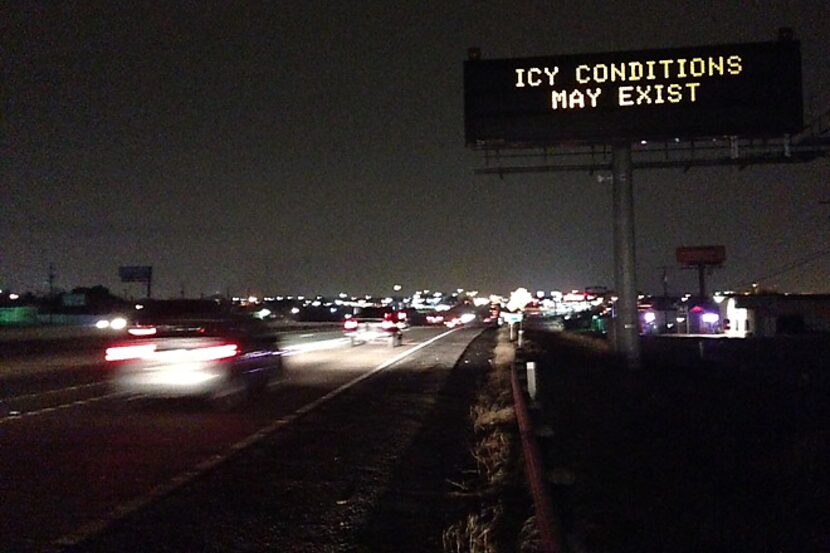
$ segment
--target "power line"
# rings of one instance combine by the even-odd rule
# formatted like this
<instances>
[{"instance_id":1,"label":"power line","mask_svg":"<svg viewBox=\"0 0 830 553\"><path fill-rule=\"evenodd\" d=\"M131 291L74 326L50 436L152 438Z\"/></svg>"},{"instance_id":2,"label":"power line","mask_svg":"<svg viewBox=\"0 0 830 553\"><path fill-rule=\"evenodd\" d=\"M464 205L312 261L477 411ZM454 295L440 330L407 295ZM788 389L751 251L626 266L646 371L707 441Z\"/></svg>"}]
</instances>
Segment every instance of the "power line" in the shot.
<instances>
[{"instance_id":1,"label":"power line","mask_svg":"<svg viewBox=\"0 0 830 553\"><path fill-rule=\"evenodd\" d=\"M826 247L795 261L791 262L772 272L748 281L738 284L736 288L740 288L744 286L759 282L764 280L784 274L802 266L810 263L826 255L830 254L830 247Z\"/></svg>"}]
</instances>

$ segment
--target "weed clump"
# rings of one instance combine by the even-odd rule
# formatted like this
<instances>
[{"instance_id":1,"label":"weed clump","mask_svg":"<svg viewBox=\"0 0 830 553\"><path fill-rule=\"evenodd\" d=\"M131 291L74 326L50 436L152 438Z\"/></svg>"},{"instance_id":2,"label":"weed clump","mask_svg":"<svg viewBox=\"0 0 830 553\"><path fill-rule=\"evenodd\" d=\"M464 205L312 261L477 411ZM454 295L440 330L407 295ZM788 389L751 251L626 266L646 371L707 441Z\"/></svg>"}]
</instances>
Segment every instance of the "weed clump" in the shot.
<instances>
[{"instance_id":1,"label":"weed clump","mask_svg":"<svg viewBox=\"0 0 830 553\"><path fill-rule=\"evenodd\" d=\"M477 497L479 508L446 529L443 535L444 553L494 553L522 550L520 543L528 532L523 530L531 506L524 487L518 432L512 394L511 373L515 349L502 335L494 350L489 373L470 411L470 420L475 432L475 441L469 454L477 467L469 482L464 484L466 495Z\"/></svg>"}]
</instances>

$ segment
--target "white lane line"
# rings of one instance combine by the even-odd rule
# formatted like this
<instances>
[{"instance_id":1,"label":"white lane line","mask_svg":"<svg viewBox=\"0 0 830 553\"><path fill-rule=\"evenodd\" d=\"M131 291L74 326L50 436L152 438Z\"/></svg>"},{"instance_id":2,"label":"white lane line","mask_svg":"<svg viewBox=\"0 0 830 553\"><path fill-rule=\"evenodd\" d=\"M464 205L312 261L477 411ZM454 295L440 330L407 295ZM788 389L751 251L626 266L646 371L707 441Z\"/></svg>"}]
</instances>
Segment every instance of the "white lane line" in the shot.
<instances>
[{"instance_id":1,"label":"white lane line","mask_svg":"<svg viewBox=\"0 0 830 553\"><path fill-rule=\"evenodd\" d=\"M291 356L323 349L332 349L349 343L349 338L336 338L334 339L310 342L303 344L299 344L282 347L283 356Z\"/></svg>"},{"instance_id":2,"label":"white lane line","mask_svg":"<svg viewBox=\"0 0 830 553\"><path fill-rule=\"evenodd\" d=\"M95 519L83 525L76 530L57 539L52 542L53 551L60 551L65 548L74 547L100 533L113 524L161 499L220 465L242 450L252 446L299 419L352 387L414 353L461 329L457 328L445 332L403 352L362 375L344 384L316 400L277 420L230 446L226 452L212 455L160 485L155 486L145 493L114 508L109 515Z\"/></svg>"},{"instance_id":3,"label":"white lane line","mask_svg":"<svg viewBox=\"0 0 830 553\"><path fill-rule=\"evenodd\" d=\"M10 422L22 420L26 418L50 413L66 409L73 407L82 406L120 395L117 392L71 402L55 406L48 407L32 411L20 412L13 411L8 415L0 417L0 425Z\"/></svg>"},{"instance_id":4,"label":"white lane line","mask_svg":"<svg viewBox=\"0 0 830 553\"><path fill-rule=\"evenodd\" d=\"M93 387L106 385L106 382L96 382L87 384L79 385L63 388L48 390L40 392L22 395L0 398L0 401L25 400L42 396L64 392L75 391Z\"/></svg>"}]
</instances>

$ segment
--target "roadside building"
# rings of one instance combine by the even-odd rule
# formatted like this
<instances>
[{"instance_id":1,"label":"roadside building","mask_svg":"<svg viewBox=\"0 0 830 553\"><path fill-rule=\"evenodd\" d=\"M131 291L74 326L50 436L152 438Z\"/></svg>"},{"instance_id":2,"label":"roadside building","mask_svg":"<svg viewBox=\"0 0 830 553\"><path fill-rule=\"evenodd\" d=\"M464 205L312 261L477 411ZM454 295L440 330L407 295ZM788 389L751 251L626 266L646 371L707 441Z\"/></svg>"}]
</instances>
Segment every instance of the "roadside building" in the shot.
<instances>
[{"instance_id":1,"label":"roadside building","mask_svg":"<svg viewBox=\"0 0 830 553\"><path fill-rule=\"evenodd\" d=\"M749 336L766 337L781 335L830 333L830 294L813 295L799 294L762 294L758 295L737 295L727 299L724 316L724 330L729 337L745 337Z\"/></svg>"}]
</instances>

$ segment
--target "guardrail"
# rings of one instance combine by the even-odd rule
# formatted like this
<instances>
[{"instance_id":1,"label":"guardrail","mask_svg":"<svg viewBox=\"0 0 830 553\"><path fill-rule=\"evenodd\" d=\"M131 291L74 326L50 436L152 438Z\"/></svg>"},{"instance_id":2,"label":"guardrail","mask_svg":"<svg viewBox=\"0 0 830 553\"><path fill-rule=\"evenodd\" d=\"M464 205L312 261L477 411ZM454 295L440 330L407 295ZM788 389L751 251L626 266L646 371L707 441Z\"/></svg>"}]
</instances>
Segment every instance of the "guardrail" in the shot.
<instances>
[{"instance_id":1,"label":"guardrail","mask_svg":"<svg viewBox=\"0 0 830 553\"><path fill-rule=\"evenodd\" d=\"M511 371L511 384L517 421L519 430L528 484L534 505L536 518L536 524L541 540L541 550L547 553L561 553L565 551L562 535L561 524L555 514L552 499L547 487L543 462L540 448L536 438L525 392L519 381L519 370L527 370L526 361L519 354L521 350L517 349ZM532 398L537 392L535 370L528 373L528 387L533 390ZM511 332L511 337L520 342L523 332L518 328L516 333Z\"/></svg>"}]
</instances>

